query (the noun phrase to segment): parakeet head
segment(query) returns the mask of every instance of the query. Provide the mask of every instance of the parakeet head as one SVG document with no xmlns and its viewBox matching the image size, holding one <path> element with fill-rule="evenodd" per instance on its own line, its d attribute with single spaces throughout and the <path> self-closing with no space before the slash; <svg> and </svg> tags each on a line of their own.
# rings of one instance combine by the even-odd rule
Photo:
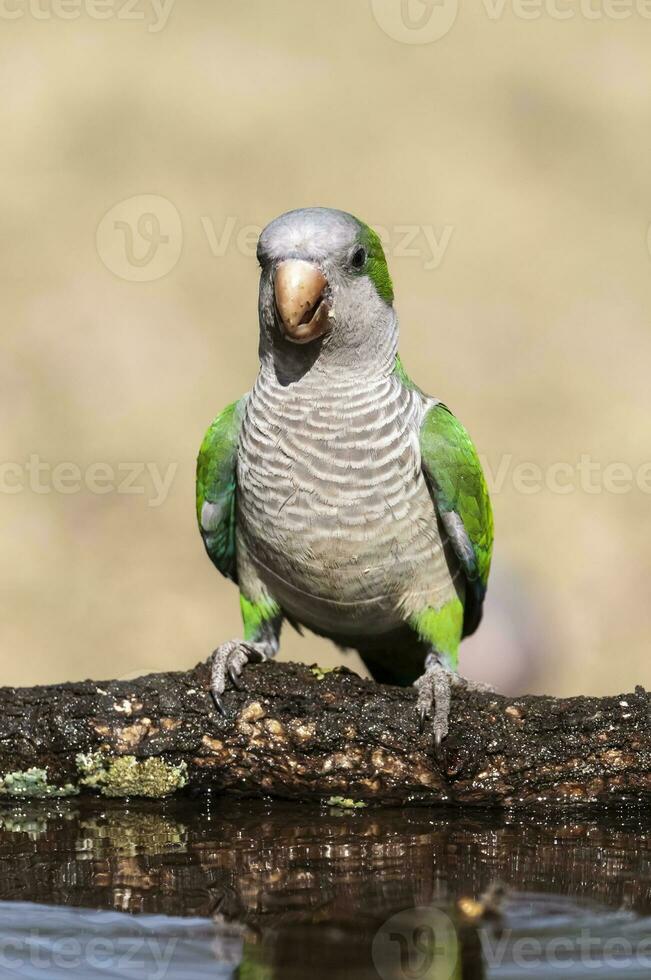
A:
<svg viewBox="0 0 651 980">
<path fill-rule="evenodd" d="M 261 356 L 273 356 L 278 362 L 334 364 L 338 365 L 393 364 L 397 342 L 397 323 L 393 308 L 393 289 L 381 241 L 374 231 L 351 214 L 328 208 L 307 208 L 288 212 L 273 220 L 261 233 L 257 253 L 261 268 L 260 299 Z"/>
</svg>

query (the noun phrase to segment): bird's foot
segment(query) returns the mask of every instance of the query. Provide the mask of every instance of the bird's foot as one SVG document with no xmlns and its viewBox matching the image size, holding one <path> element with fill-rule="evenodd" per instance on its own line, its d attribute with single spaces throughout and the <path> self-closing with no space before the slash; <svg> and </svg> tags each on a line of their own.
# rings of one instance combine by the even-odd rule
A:
<svg viewBox="0 0 651 980">
<path fill-rule="evenodd" d="M 236 689 L 241 690 L 242 686 L 240 680 L 243 669 L 247 663 L 258 663 L 268 659 L 268 655 L 263 644 L 248 642 L 237 640 L 232 640 L 222 644 L 213 653 L 211 659 L 211 692 L 216 705 L 221 714 L 225 717 L 226 713 L 223 701 L 223 695 L 228 679 Z"/>
<path fill-rule="evenodd" d="M 433 716 L 432 725 L 437 747 L 448 733 L 452 688 L 461 688 L 467 691 L 493 692 L 492 688 L 486 684 L 469 680 L 461 676 L 436 655 L 431 655 L 426 662 L 426 670 L 414 683 L 418 693 L 417 706 L 421 733 L 424 729 L 426 718 Z"/>
</svg>

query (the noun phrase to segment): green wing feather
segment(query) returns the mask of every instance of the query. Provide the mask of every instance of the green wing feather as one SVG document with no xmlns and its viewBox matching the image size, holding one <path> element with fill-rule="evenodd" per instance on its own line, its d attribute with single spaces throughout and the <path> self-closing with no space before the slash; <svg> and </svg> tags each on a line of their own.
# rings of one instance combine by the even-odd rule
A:
<svg viewBox="0 0 651 980">
<path fill-rule="evenodd" d="M 197 516 L 202 537 L 208 554 L 215 565 L 223 575 L 237 582 L 236 551 L 236 475 L 238 443 L 246 396 L 225 408 L 215 419 L 209 428 L 202 443 L 197 461 L 196 490 Z"/>
<path fill-rule="evenodd" d="M 466 430 L 445 405 L 439 403 L 427 411 L 420 430 L 420 444 L 423 468 L 431 488 L 440 518 L 463 570 L 467 582 L 464 624 L 464 636 L 477 629 L 480 620 L 490 567 L 493 542 L 493 517 L 487 485 L 476 450 Z"/>
</svg>

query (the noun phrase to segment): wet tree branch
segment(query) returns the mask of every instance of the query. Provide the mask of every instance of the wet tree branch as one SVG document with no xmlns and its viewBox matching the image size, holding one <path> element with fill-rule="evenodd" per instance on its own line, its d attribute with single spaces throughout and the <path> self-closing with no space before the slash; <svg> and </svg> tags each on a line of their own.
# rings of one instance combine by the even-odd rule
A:
<svg viewBox="0 0 651 980">
<path fill-rule="evenodd" d="M 379 685 L 342 670 L 326 673 L 298 664 L 270 663 L 246 668 L 243 677 L 246 690 L 226 692 L 227 719 L 217 714 L 208 690 L 208 670 L 203 664 L 188 672 L 154 674 L 128 681 L 86 682 L 18 689 L 0 688 L 0 795 L 7 797 L 72 795 L 89 791 L 109 796 L 163 796 L 180 791 L 209 789 L 230 794 L 320 800 L 338 797 L 357 802 L 399 804 L 418 802 L 504 806 L 649 804 L 651 800 L 651 697 L 641 688 L 625 696 L 601 698 L 508 697 L 454 692 L 449 735 L 437 752 L 430 733 L 418 731 L 414 690 Z"/>
</svg>

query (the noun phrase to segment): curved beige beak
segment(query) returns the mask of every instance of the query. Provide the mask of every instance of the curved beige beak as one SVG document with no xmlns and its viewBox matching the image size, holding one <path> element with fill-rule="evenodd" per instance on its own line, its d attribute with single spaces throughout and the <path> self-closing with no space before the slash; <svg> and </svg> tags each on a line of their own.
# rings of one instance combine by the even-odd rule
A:
<svg viewBox="0 0 651 980">
<path fill-rule="evenodd" d="M 322 335 L 328 329 L 328 307 L 323 295 L 328 282 L 321 271 L 312 263 L 297 259 L 291 259 L 280 262 L 275 273 L 274 288 L 276 305 L 283 331 L 287 339 L 296 343 L 306 343 Z"/>
</svg>

